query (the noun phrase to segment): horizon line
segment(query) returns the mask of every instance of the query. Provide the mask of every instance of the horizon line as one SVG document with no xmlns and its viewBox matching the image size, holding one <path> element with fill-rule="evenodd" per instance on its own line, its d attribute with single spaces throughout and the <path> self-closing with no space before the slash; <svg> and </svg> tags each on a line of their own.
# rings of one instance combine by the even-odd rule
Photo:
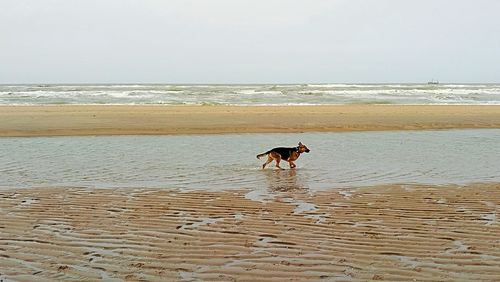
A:
<svg viewBox="0 0 500 282">
<path fill-rule="evenodd" d="M 288 82 L 284 83 L 274 82 L 266 82 L 260 83 L 256 82 L 250 83 L 240 83 L 236 82 L 226 83 L 214 83 L 192 82 L 188 83 L 176 82 L 63 82 L 59 83 L 49 82 L 39 82 L 17 83 L 0 83 L 0 86 L 27 85 L 45 86 L 46 85 L 301 85 L 320 84 L 318 85 L 335 84 L 357 85 L 362 84 L 370 85 L 383 84 L 410 84 L 423 85 L 421 84 L 432 85 L 468 84 L 472 85 L 477 84 L 500 84 L 500 82 L 445 82 L 438 81 L 438 84 L 428 83 L 432 81 L 426 81 L 424 82 Z"/>
</svg>

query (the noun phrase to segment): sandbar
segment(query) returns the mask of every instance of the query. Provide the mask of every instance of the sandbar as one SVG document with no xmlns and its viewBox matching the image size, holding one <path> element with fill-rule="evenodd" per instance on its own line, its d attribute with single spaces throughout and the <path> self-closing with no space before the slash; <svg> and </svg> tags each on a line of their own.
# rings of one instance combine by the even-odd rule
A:
<svg viewBox="0 0 500 282">
<path fill-rule="evenodd" d="M 96 135 L 149 135 L 238 133 L 297 132 L 358 131 L 375 130 L 407 130 L 469 128 L 500 128 L 500 106 L 476 105 L 335 105 L 321 106 L 166 106 L 156 105 L 152 106 L 134 105 L 55 105 L 51 106 L 0 106 L 0 137 L 15 136 L 63 136 Z"/>
</svg>

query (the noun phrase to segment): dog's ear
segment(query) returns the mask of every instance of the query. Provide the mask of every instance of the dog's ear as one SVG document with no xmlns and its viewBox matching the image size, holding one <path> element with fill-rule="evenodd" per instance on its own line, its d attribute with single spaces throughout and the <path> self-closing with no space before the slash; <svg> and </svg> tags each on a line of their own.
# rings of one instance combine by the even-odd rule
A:
<svg viewBox="0 0 500 282">
<path fill-rule="evenodd" d="M 297 144 L 300 146 L 303 144 L 300 142 Z"/>
</svg>

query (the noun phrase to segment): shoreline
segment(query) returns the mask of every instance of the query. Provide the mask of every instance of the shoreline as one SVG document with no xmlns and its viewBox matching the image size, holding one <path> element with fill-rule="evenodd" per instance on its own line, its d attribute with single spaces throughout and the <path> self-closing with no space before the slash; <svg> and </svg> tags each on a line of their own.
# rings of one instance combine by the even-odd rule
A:
<svg viewBox="0 0 500 282">
<path fill-rule="evenodd" d="M 0 235 L 0 280 L 98 280 L 102 279 L 137 280 L 163 280 L 272 281 L 289 278 L 291 274 L 302 281 L 335 280 L 470 280 L 493 281 L 500 275 L 500 251 L 497 235 L 500 231 L 498 216 L 500 201 L 500 183 L 460 186 L 394 185 L 347 189 L 333 189 L 311 193 L 308 189 L 272 190 L 274 197 L 264 202 L 246 199 L 247 190 L 206 191 L 184 191 L 164 189 L 124 189 L 38 188 L 0 190 Z"/>
<path fill-rule="evenodd" d="M 278 133 L 363 131 L 410 130 L 479 128 L 500 128 L 500 106 L 496 105 L 376 105 L 281 106 L 193 106 L 135 105 L 131 106 L 119 105 L 79 105 L 21 106 L 0 106 L 0 137 L 61 136 L 115 135 L 158 135 L 248 133 Z"/>
</svg>

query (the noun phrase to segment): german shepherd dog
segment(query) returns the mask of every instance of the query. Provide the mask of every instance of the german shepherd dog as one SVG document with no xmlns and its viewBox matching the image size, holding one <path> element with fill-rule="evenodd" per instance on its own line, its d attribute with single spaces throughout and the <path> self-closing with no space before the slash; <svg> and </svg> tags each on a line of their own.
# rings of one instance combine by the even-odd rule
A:
<svg viewBox="0 0 500 282">
<path fill-rule="evenodd" d="M 268 158 L 267 160 L 262 166 L 262 170 L 270 163 L 274 160 L 276 161 L 276 168 L 283 169 L 279 165 L 281 160 L 288 161 L 290 168 L 296 168 L 294 161 L 298 159 L 301 153 L 309 153 L 310 151 L 305 145 L 299 142 L 297 147 L 288 148 L 286 147 L 280 147 L 274 148 L 264 153 L 257 155 L 258 160 L 259 159 L 267 154 Z"/>
</svg>

